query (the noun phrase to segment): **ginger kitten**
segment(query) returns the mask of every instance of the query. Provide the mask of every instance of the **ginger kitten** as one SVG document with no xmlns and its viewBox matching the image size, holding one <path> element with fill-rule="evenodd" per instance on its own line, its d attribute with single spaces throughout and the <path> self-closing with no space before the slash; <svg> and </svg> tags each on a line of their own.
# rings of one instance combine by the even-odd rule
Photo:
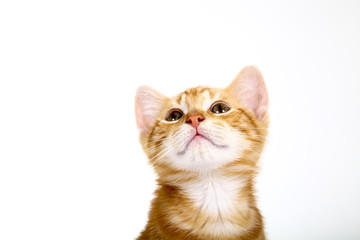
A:
<svg viewBox="0 0 360 240">
<path fill-rule="evenodd" d="M 258 169 L 257 164 L 266 138 L 268 123 L 268 94 L 260 71 L 255 67 L 250 66 L 243 69 L 227 88 L 221 89 L 202 87 L 191 88 L 173 97 L 169 98 L 145 85 L 137 89 L 135 101 L 136 122 L 140 132 L 140 141 L 143 148 L 158 176 L 158 186 L 149 214 L 149 218 L 146 228 L 137 239 L 142 240 L 265 240 L 262 217 L 256 205 L 256 200 L 254 196 L 254 178 Z"/>
</svg>

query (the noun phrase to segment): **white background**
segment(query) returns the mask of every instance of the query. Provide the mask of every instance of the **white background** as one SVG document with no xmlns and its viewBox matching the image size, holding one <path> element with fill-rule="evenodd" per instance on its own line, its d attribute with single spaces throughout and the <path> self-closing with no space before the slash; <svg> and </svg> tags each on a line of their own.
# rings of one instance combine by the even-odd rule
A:
<svg viewBox="0 0 360 240">
<path fill-rule="evenodd" d="M 360 240 L 360 96 L 360 5 L 359 1 L 117 1 L 13 1 L 0 2 L 0 240 L 17 239 L 134 239 L 145 225 L 150 201 L 155 187 L 155 177 L 141 150 L 134 118 L 133 101 L 136 87 L 147 84 L 170 96 L 193 86 L 202 85 L 225 87 L 244 65 L 255 64 L 262 70 L 270 94 L 271 124 L 267 147 L 262 159 L 257 187 L 260 207 L 265 218 L 268 238 L 272 240 Z"/>
</svg>

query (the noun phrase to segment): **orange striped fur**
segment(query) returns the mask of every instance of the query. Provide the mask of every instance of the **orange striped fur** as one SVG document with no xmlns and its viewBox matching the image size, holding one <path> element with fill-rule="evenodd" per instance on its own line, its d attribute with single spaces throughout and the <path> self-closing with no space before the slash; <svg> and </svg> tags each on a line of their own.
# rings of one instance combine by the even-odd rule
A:
<svg viewBox="0 0 360 240">
<path fill-rule="evenodd" d="M 136 95 L 136 118 L 140 133 L 140 141 L 143 148 L 158 176 L 158 185 L 149 215 L 149 219 L 145 229 L 137 239 L 142 240 L 246 240 L 265 240 L 262 217 L 257 207 L 254 192 L 254 178 L 258 170 L 258 161 L 264 145 L 269 120 L 267 112 L 268 100 L 266 88 L 261 74 L 256 67 L 245 67 L 227 88 L 221 89 L 202 87 L 191 88 L 171 98 L 165 96 L 148 87 L 144 86 L 139 88 Z M 231 109 L 223 113 L 216 113 L 211 111 L 212 105 L 219 102 L 226 104 Z M 166 121 L 167 115 L 173 109 L 179 110 L 183 115 L 175 121 Z M 201 137 L 194 137 L 199 133 Z"/>
</svg>

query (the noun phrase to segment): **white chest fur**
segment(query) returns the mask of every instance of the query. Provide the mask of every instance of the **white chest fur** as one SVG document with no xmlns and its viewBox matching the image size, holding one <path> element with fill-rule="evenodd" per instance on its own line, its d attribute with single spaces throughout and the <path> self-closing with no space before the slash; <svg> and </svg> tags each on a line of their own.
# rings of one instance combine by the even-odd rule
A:
<svg viewBox="0 0 360 240">
<path fill-rule="evenodd" d="M 204 176 L 199 180 L 187 183 L 184 187 L 184 190 L 187 195 L 192 201 L 196 208 L 200 208 L 202 212 L 212 217 L 218 218 L 223 218 L 232 213 L 242 204 L 242 201 L 239 201 L 239 192 L 244 185 L 244 183 L 241 179 L 233 177 L 229 177 L 218 175 L 212 175 L 210 176 Z"/>
</svg>

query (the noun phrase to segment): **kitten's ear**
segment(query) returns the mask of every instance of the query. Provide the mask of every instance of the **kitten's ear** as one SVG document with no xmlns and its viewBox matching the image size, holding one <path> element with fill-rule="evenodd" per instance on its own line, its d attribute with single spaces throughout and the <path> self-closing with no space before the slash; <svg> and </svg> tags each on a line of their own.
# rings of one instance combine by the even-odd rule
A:
<svg viewBox="0 0 360 240">
<path fill-rule="evenodd" d="M 259 120 L 266 121 L 268 120 L 268 116 L 267 112 L 268 108 L 268 96 L 266 88 L 263 77 L 261 73 L 257 67 L 253 66 L 248 66 L 243 68 L 239 74 L 235 78 L 232 82 L 226 89 L 234 95 L 240 103 L 252 111 L 256 116 Z"/>
<path fill-rule="evenodd" d="M 153 126 L 155 122 L 157 117 L 165 103 L 167 99 L 165 96 L 153 89 L 147 86 L 142 86 L 137 89 L 135 100 L 135 110 L 136 120 L 137 126 L 141 132 L 148 132 Z"/>
</svg>

